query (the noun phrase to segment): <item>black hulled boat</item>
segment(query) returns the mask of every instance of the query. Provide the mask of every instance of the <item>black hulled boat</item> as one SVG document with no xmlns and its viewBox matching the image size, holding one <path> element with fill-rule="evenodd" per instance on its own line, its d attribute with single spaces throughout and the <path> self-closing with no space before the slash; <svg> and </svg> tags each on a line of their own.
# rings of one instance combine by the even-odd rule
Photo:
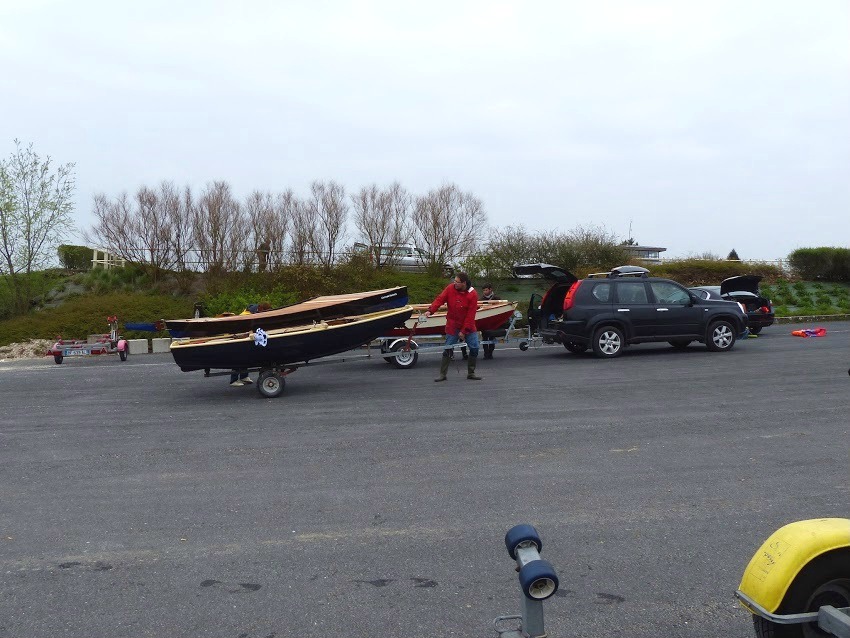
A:
<svg viewBox="0 0 850 638">
<path fill-rule="evenodd" d="M 407 287 L 401 286 L 395 288 L 317 297 L 287 306 L 253 314 L 185 319 L 163 320 L 172 337 L 179 338 L 199 338 L 217 335 L 229 335 L 252 331 L 259 327 L 266 331 L 287 327 L 300 326 L 313 321 L 317 322 L 357 315 L 362 315 L 405 306 L 408 302 Z"/>
<path fill-rule="evenodd" d="M 412 306 L 359 315 L 332 319 L 283 328 L 269 329 L 262 325 L 261 319 L 269 313 L 254 314 L 258 324 L 253 330 L 244 333 L 174 341 L 171 345 L 171 352 L 177 364 L 184 372 L 203 369 L 234 369 L 271 368 L 310 361 L 353 349 L 387 333 L 410 318 Z"/>
</svg>

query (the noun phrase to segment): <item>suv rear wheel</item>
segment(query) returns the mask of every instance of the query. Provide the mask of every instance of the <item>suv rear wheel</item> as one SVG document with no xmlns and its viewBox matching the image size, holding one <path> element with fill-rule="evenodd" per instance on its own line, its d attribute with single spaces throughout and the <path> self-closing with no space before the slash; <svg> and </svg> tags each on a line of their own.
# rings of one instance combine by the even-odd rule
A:
<svg viewBox="0 0 850 638">
<path fill-rule="evenodd" d="M 719 352 L 727 351 L 731 349 L 735 343 L 736 337 L 734 330 L 731 324 L 724 320 L 713 322 L 709 327 L 706 342 L 707 347 L 710 351 Z"/>
<path fill-rule="evenodd" d="M 592 343 L 594 354 L 599 357 L 606 358 L 612 358 L 621 354 L 624 346 L 624 339 L 622 331 L 618 328 L 613 326 L 604 326 L 596 330 Z"/>
<path fill-rule="evenodd" d="M 581 344 L 574 342 L 568 341 L 563 343 L 564 347 L 570 352 L 575 354 L 579 354 L 583 353 L 587 350 L 588 346 L 583 344 Z"/>
</svg>

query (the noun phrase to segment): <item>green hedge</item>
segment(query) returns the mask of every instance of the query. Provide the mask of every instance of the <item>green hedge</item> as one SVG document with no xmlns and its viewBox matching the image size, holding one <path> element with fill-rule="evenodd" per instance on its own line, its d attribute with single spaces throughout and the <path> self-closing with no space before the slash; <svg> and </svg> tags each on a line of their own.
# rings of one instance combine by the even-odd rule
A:
<svg viewBox="0 0 850 638">
<path fill-rule="evenodd" d="M 92 261 L 93 250 L 87 246 L 67 245 L 64 244 L 57 247 L 57 251 L 60 262 L 63 267 L 70 270 L 90 270 L 92 266 Z"/>
<path fill-rule="evenodd" d="M 138 293 L 110 293 L 112 294 L 79 296 L 69 299 L 59 307 L 35 311 L 0 323 L 0 345 L 23 342 L 33 339 L 55 339 L 58 335 L 70 339 L 84 339 L 90 334 L 100 334 L 108 332 L 107 315 L 118 315 L 119 329 L 126 338 L 149 338 L 156 333 L 146 332 L 127 332 L 122 329 L 125 322 L 151 322 L 161 319 L 192 317 L 193 304 L 189 299 Z"/>
<path fill-rule="evenodd" d="M 817 281 L 846 282 L 850 281 L 850 249 L 831 247 L 820 247 L 816 248 L 801 248 L 794 251 L 789 255 L 789 262 L 795 274 L 803 279 Z"/>
<path fill-rule="evenodd" d="M 733 261 L 692 259 L 666 261 L 661 265 L 648 266 L 652 276 L 663 277 L 672 279 L 687 286 L 708 285 L 718 285 L 726 278 L 742 275 L 761 275 L 764 283 L 771 283 L 782 279 L 786 276 L 779 267 L 773 264 L 761 262 L 751 262 L 745 263 Z"/>
</svg>

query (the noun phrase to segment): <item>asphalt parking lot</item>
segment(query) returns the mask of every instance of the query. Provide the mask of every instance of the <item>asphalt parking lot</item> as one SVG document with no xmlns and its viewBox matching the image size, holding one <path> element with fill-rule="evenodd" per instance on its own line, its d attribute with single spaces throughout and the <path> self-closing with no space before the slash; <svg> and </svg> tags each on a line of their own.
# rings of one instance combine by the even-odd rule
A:
<svg viewBox="0 0 850 638">
<path fill-rule="evenodd" d="M 805 339 L 789 336 L 794 326 L 775 326 L 719 355 L 696 344 L 683 353 L 661 345 L 634 346 L 619 359 L 603 361 L 552 346 L 523 352 L 498 348 L 492 361 L 480 361 L 481 382 L 467 381 L 459 361 L 447 383 L 434 384 L 437 358 L 423 356 L 411 370 L 398 370 L 377 358 L 304 368 L 289 377 L 282 397 L 264 400 L 253 387 L 230 388 L 227 378 L 180 372 L 168 355 L 86 357 L 55 365 L 51 359 L 0 363 L 0 638 L 165 636 L 255 638 L 351 636 L 494 636 L 492 618 L 521 611 L 517 580 L 503 543 L 504 531 L 520 521 L 535 524 L 544 539 L 543 556 L 557 567 L 561 582 L 559 594 L 545 603 L 547 628 L 553 637 L 753 636 L 749 615 L 736 604 L 733 593 L 752 553 L 773 530 L 796 519 L 850 515 L 847 432 L 850 409 L 850 322 L 827 323 L 827 337 Z"/>
</svg>

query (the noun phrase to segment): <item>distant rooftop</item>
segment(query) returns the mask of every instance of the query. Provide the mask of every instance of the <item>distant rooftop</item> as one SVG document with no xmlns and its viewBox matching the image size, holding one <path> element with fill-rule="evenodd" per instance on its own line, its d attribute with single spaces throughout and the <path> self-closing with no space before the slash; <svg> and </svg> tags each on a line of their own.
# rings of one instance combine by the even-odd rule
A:
<svg viewBox="0 0 850 638">
<path fill-rule="evenodd" d="M 664 247 L 654 246 L 627 246 L 629 245 L 623 247 L 629 254 L 647 262 L 654 263 L 660 263 L 661 261 L 660 253 L 668 250 Z"/>
</svg>

